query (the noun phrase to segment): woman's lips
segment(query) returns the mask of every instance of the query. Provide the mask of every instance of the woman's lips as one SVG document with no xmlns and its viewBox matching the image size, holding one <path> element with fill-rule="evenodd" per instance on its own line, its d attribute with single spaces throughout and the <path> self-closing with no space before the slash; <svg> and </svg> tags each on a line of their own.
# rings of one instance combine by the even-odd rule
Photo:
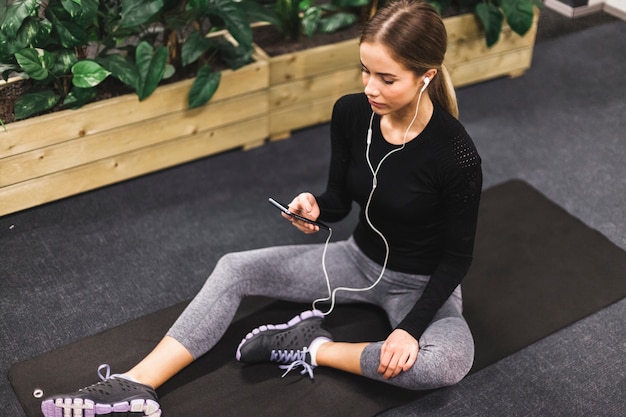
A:
<svg viewBox="0 0 626 417">
<path fill-rule="evenodd" d="M 385 106 L 381 103 L 379 103 L 370 99 L 368 99 L 368 101 L 371 106 L 377 108 L 381 108 Z"/>
</svg>

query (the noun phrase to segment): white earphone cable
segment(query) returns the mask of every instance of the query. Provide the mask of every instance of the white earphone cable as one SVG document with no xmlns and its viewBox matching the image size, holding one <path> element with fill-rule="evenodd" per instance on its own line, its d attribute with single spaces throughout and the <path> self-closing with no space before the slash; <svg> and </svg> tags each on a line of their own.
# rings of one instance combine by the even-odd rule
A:
<svg viewBox="0 0 626 417">
<path fill-rule="evenodd" d="M 375 113 L 373 111 L 370 119 L 367 133 L 366 156 L 367 162 L 373 177 L 372 187 L 365 208 L 364 212 L 367 223 L 374 232 L 380 236 L 385 246 L 385 255 L 381 270 L 375 282 L 369 286 L 364 288 L 360 288 L 338 287 L 332 290 L 326 266 L 326 254 L 329 242 L 332 235 L 332 229 L 329 229 L 329 234 L 324 247 L 322 258 L 322 267 L 327 286 L 328 296 L 314 300 L 311 307 L 316 310 L 316 304 L 320 302 L 330 301 L 330 307 L 328 311 L 324 312 L 324 316 L 328 315 L 334 310 L 337 291 L 354 292 L 363 292 L 371 290 L 379 284 L 385 272 L 390 252 L 389 246 L 388 242 L 384 236 L 372 223 L 369 216 L 369 210 L 373 195 L 377 185 L 377 176 L 383 162 L 394 153 L 403 150 L 406 144 L 407 136 L 417 117 L 422 94 L 427 84 L 420 90 L 414 115 L 403 136 L 403 141 L 401 146 L 388 152 L 379 162 L 375 170 L 369 157 L 372 132 L 372 124 Z"/>
</svg>

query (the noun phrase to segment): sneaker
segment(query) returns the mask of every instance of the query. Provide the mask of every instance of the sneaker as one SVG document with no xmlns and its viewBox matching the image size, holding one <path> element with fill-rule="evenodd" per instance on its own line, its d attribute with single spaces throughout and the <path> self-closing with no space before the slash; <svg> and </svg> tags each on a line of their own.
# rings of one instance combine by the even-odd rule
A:
<svg viewBox="0 0 626 417">
<path fill-rule="evenodd" d="M 281 369 L 288 369 L 283 376 L 299 365 L 303 367 L 302 374 L 307 373 L 313 379 L 313 367 L 309 347 L 314 340 L 321 337 L 332 341 L 332 335 L 322 327 L 324 315 L 319 309 L 301 313 L 293 318 L 287 323 L 275 325 L 263 325 L 251 331 L 240 343 L 236 353 L 236 360 L 246 363 L 274 362 L 282 364 Z"/>
<path fill-rule="evenodd" d="M 161 412 L 156 393 L 151 387 L 127 379 L 119 375 L 110 375 L 110 365 L 102 364 L 98 369 L 98 375 L 102 381 L 82 389 L 72 394 L 64 394 L 51 397 L 44 400 L 40 406 L 45 417 L 92 417 L 102 415 L 109 415 L 114 416 L 119 415 L 129 416 L 133 413 L 137 416 L 159 417 Z M 106 369 L 106 376 L 101 373 L 102 369 Z"/>
</svg>

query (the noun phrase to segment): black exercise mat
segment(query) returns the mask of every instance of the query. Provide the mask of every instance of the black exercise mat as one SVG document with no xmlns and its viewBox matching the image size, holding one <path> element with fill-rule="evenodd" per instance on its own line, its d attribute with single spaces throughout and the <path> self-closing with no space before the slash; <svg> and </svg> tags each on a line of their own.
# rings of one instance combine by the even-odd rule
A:
<svg viewBox="0 0 626 417">
<path fill-rule="evenodd" d="M 512 181 L 487 190 L 482 196 L 474 264 L 464 284 L 465 311 L 476 341 L 476 358 L 474 372 L 626 296 L 626 253 L 521 181 Z M 266 322 L 282 322 L 308 306 L 255 298 L 246 300 L 224 338 L 213 350 L 179 374 L 158 390 L 165 417 L 200 415 L 225 416 L 370 416 L 387 409 L 416 400 L 428 393 L 414 393 L 330 369 L 317 368 L 314 382 L 295 372 L 282 379 L 276 364 L 244 366 L 234 361 L 234 351 L 241 338 L 249 329 Z M 71 391 L 96 381 L 96 368 L 101 363 L 110 363 L 114 372 L 124 371 L 151 349 L 185 306 L 179 304 L 15 365 L 10 369 L 9 378 L 28 416 L 39 416 L 39 400 L 33 397 L 33 391 L 38 388 L 48 394 Z M 346 340 L 379 339 L 387 333 L 387 324 L 381 312 L 373 307 L 355 305 L 339 307 L 327 320 L 336 337 Z"/>
</svg>

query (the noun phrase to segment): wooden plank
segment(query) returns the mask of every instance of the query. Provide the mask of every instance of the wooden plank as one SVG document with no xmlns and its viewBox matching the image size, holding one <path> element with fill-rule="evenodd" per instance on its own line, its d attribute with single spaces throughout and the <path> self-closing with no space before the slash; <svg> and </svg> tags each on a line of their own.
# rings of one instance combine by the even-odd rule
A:
<svg viewBox="0 0 626 417">
<path fill-rule="evenodd" d="M 303 80 L 286 83 L 270 87 L 270 108 L 271 112 L 280 111 L 284 108 L 312 101 L 329 96 L 336 97 L 352 92 L 362 91 L 363 87 L 361 72 L 360 68 L 352 68 L 345 70 L 341 70 L 333 73 L 310 78 Z"/>
<path fill-rule="evenodd" d="M 527 48 L 516 51 L 516 53 L 503 54 L 486 58 L 482 60 L 475 60 L 457 67 L 450 67 L 449 69 L 454 87 L 459 87 L 507 75 L 514 75 L 529 68 L 531 64 L 532 56 L 532 48 Z"/>
<path fill-rule="evenodd" d="M 5 81 L 4 79 L 0 79 L 0 91 L 5 87 L 15 82 L 20 81 L 24 79 L 23 77 L 16 76 L 14 77 L 10 77 Z"/>
<path fill-rule="evenodd" d="M 184 110 L 155 119 L 146 120 L 129 125 L 20 154 L 0 160 L 0 187 L 23 181 L 102 159 L 171 140 L 183 136 L 211 129 L 268 114 L 268 95 L 267 90 L 223 100 L 192 110 Z"/>
<path fill-rule="evenodd" d="M 484 38 L 479 37 L 468 39 L 461 43 L 449 44 L 445 60 L 447 66 L 458 66 L 476 59 L 484 59 L 490 56 L 494 56 L 509 53 L 515 53 L 514 50 L 532 47 L 534 43 L 536 31 L 536 25 L 533 30 L 531 29 L 523 38 L 509 30 L 501 34 L 500 41 L 491 48 L 486 47 Z"/>
<path fill-rule="evenodd" d="M 448 35 L 448 43 L 450 44 L 465 40 L 469 37 L 474 37 L 475 34 L 484 32 L 481 24 L 478 18 L 472 13 L 459 15 L 445 18 L 443 21 Z"/>
<path fill-rule="evenodd" d="M 216 129 L 201 132 L 147 148 L 105 159 L 6 187 L 0 188 L 0 216 L 63 198 L 183 163 L 255 142 L 268 136 L 267 128 L 268 124 L 267 116 L 258 118 Z"/>
<path fill-rule="evenodd" d="M 135 94 L 130 94 L 89 104 L 77 110 L 67 110 L 7 124 L 7 132 L 0 130 L 0 158 L 6 157 L 92 134 L 119 127 L 146 119 L 156 118 L 169 113 L 187 109 L 187 95 L 193 80 L 186 80 L 180 82 L 162 86 L 143 102 L 139 102 Z M 220 85 L 213 98 L 212 102 L 267 88 L 269 81 L 269 64 L 265 61 L 259 61 L 235 71 L 229 70 L 223 71 Z"/>
<path fill-rule="evenodd" d="M 302 51 L 269 58 L 270 66 L 270 85 L 276 85 L 292 81 L 305 79 L 305 78 L 323 74 L 347 68 L 360 68 L 359 59 L 358 38 L 348 40 L 330 45 L 326 45 Z"/>
<path fill-rule="evenodd" d="M 297 106 L 293 106 L 278 112 L 274 112 L 270 114 L 270 129 L 271 139 L 274 140 L 289 137 L 291 131 L 316 124 L 327 122 L 331 119 L 333 105 L 338 97 L 330 97 L 317 100 Z"/>
</svg>

